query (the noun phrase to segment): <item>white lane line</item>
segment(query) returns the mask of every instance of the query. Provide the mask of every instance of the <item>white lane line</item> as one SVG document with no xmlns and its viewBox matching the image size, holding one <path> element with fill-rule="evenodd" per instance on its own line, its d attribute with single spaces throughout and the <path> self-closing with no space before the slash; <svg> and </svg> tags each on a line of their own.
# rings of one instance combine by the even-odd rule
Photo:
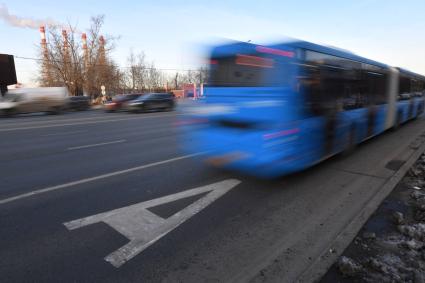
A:
<svg viewBox="0 0 425 283">
<path fill-rule="evenodd" d="M 4 123 L 5 126 L 19 126 L 20 124 L 28 126 L 38 126 L 35 124 L 46 124 L 62 122 L 83 122 L 87 120 L 103 119 L 119 118 L 127 117 L 128 119 L 129 113 L 123 113 L 119 114 L 115 113 L 113 114 L 107 114 L 103 115 L 95 114 L 95 116 L 89 117 L 74 117 L 74 118 L 67 116 L 62 116 L 54 118 L 46 119 L 42 119 L 45 117 L 36 117 L 37 120 L 24 121 L 20 121 L 19 119 L 12 121 L 9 123 Z M 160 113 L 152 113 L 147 116 L 160 116 L 158 117 L 164 116 L 171 113 L 158 112 Z M 145 115 L 142 117 L 146 117 Z"/>
<path fill-rule="evenodd" d="M 29 121 L 14 121 L 4 125 L 9 126 L 19 126 L 20 124 L 25 125 L 38 126 L 35 124 L 48 124 L 62 122 L 72 122 L 70 121 L 79 122 L 83 122 L 87 120 L 101 119 L 105 117 L 99 116 L 95 116 L 97 117 L 91 117 L 73 118 L 71 119 L 67 117 L 68 118 L 62 118 L 48 119 L 41 120 L 39 117 L 40 120 L 34 121 L 35 120 Z M 125 117 L 125 115 L 122 115 L 118 116 L 113 116 L 116 118 L 120 118 Z"/>
<path fill-rule="evenodd" d="M 156 118 L 165 117 L 171 117 L 181 115 L 185 115 L 183 114 L 176 114 L 172 115 L 164 115 L 158 116 L 160 115 L 150 116 L 129 118 L 117 119 L 104 120 L 96 121 L 78 122 L 76 123 L 68 123 L 51 125 L 31 126 L 24 127 L 6 128 L 0 129 L 0 132 L 4 132 L 21 130 L 36 129 L 44 128 L 59 127 L 64 126 L 81 125 L 92 124 L 103 123 L 114 122 L 131 120 L 142 119 Z"/>
<path fill-rule="evenodd" d="M 52 136 L 56 136 L 65 135 L 72 134 L 81 133 L 88 132 L 88 130 L 81 130 L 77 131 L 63 132 L 49 134 L 41 135 L 43 137 Z"/>
<path fill-rule="evenodd" d="M 85 145 L 72 147 L 67 148 L 67 150 L 73 150 L 89 148 L 94 147 L 106 145 L 120 143 L 127 141 L 124 139 L 121 140 L 117 140 L 108 142 L 106 142 L 94 144 Z"/>
<path fill-rule="evenodd" d="M 105 260 L 118 268 L 146 249 L 157 241 L 195 215 L 242 182 L 236 179 L 228 179 L 223 181 L 200 187 L 131 205 L 67 222 L 63 224 L 70 230 L 76 229 L 99 222 L 104 222 L 126 237 L 131 241 L 127 244 L 105 257 Z M 201 194 L 207 192 L 209 193 L 166 219 L 155 214 L 148 210 L 149 208 L 168 203 L 181 199 Z"/>
<path fill-rule="evenodd" d="M 186 159 L 204 154 L 206 152 L 202 152 L 193 154 L 180 156 L 173 158 L 165 160 L 143 165 L 127 169 L 117 171 L 100 175 L 79 180 L 45 188 L 18 195 L 4 199 L 0 200 L 0 205 L 23 199 L 45 193 L 58 190 L 99 180 L 128 173 L 157 166 L 164 164 Z"/>
</svg>

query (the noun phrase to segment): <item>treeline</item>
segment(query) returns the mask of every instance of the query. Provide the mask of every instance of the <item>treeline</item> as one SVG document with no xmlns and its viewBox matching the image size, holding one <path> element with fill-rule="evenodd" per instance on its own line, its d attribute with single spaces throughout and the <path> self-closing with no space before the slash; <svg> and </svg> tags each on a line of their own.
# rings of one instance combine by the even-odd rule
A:
<svg viewBox="0 0 425 283">
<path fill-rule="evenodd" d="M 176 89 L 180 89 L 183 84 L 192 83 L 200 84 L 206 82 L 208 73 L 206 67 L 200 67 L 196 70 L 178 71 L 165 71 L 156 68 L 153 62 L 147 61 L 144 51 L 136 54 L 131 50 L 126 62 L 128 66 L 124 71 L 122 75 L 123 80 L 122 85 L 129 91 L 138 91 L 142 92 L 147 91 L 160 91 Z"/>
<path fill-rule="evenodd" d="M 41 86 L 66 86 L 72 95 L 88 95 L 95 99 L 101 95 L 101 86 L 104 85 L 108 95 L 123 93 L 172 90 L 181 88 L 184 83 L 204 83 L 207 78 L 207 71 L 205 67 L 201 67 L 196 70 L 178 71 L 163 70 L 156 68 L 153 62 L 148 61 L 143 52 L 136 54 L 131 50 L 127 59 L 127 66 L 120 67 L 112 60 L 111 53 L 116 46 L 117 39 L 113 37 L 105 37 L 101 35 L 101 29 L 104 23 L 104 16 L 92 17 L 87 34 L 83 34 L 74 27 L 70 25 L 66 28 L 55 26 L 50 26 L 46 35 L 46 42 L 39 47 L 39 63 L 40 71 L 38 81 Z"/>
</svg>

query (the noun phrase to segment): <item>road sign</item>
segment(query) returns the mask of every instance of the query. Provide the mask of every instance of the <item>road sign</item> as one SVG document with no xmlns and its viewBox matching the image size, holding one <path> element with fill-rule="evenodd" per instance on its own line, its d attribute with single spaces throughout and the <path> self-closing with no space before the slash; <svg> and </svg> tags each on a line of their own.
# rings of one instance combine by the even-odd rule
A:
<svg viewBox="0 0 425 283">
<path fill-rule="evenodd" d="M 241 182 L 235 179 L 229 179 L 220 182 L 170 195 L 158 198 L 102 213 L 63 223 L 70 230 L 76 229 L 99 222 L 104 222 L 129 239 L 130 242 L 103 258 L 114 266 L 118 268 L 183 223 L 229 191 Z M 209 192 L 206 195 L 166 219 L 155 214 L 147 209 L 150 208 L 185 198 Z"/>
</svg>

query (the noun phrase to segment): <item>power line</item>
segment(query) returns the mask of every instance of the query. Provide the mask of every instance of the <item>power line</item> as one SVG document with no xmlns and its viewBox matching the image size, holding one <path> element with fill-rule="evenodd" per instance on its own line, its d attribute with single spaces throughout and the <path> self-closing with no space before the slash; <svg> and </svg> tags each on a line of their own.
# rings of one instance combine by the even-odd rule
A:
<svg viewBox="0 0 425 283">
<path fill-rule="evenodd" d="M 141 67 L 141 69 L 145 70 L 149 70 L 170 71 L 183 71 L 187 72 L 191 71 L 196 72 L 201 70 L 197 69 L 199 70 L 193 69 L 187 69 L 167 68 L 146 67 Z M 137 66 L 120 66 L 112 64 L 96 64 L 92 66 L 106 66 L 104 67 L 114 66 L 118 68 L 129 69 L 133 68 L 137 68 Z M 14 55 L 14 58 L 25 60 L 30 60 L 35 61 L 42 62 L 45 60 L 43 59 L 30 57 Z M 48 60 L 50 61 L 58 63 L 65 63 L 74 64 L 76 65 L 80 63 L 71 62 L 67 62 L 59 60 Z"/>
</svg>

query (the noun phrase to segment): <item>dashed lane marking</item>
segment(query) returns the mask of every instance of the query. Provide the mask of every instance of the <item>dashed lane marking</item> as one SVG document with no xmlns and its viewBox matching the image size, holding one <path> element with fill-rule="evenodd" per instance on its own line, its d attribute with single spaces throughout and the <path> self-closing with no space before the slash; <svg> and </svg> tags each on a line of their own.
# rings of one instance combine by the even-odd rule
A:
<svg viewBox="0 0 425 283">
<path fill-rule="evenodd" d="M 55 136 L 67 135 L 71 134 L 84 133 L 89 131 L 87 130 L 80 130 L 78 131 L 73 131 L 63 132 L 53 133 L 49 134 L 41 135 L 42 137 Z"/>
<path fill-rule="evenodd" d="M 67 150 L 75 150 L 88 148 L 101 146 L 113 144 L 125 142 L 127 141 L 124 139 L 121 140 L 118 140 L 107 142 L 100 143 L 94 144 L 85 145 L 72 147 L 67 148 Z"/>
</svg>

